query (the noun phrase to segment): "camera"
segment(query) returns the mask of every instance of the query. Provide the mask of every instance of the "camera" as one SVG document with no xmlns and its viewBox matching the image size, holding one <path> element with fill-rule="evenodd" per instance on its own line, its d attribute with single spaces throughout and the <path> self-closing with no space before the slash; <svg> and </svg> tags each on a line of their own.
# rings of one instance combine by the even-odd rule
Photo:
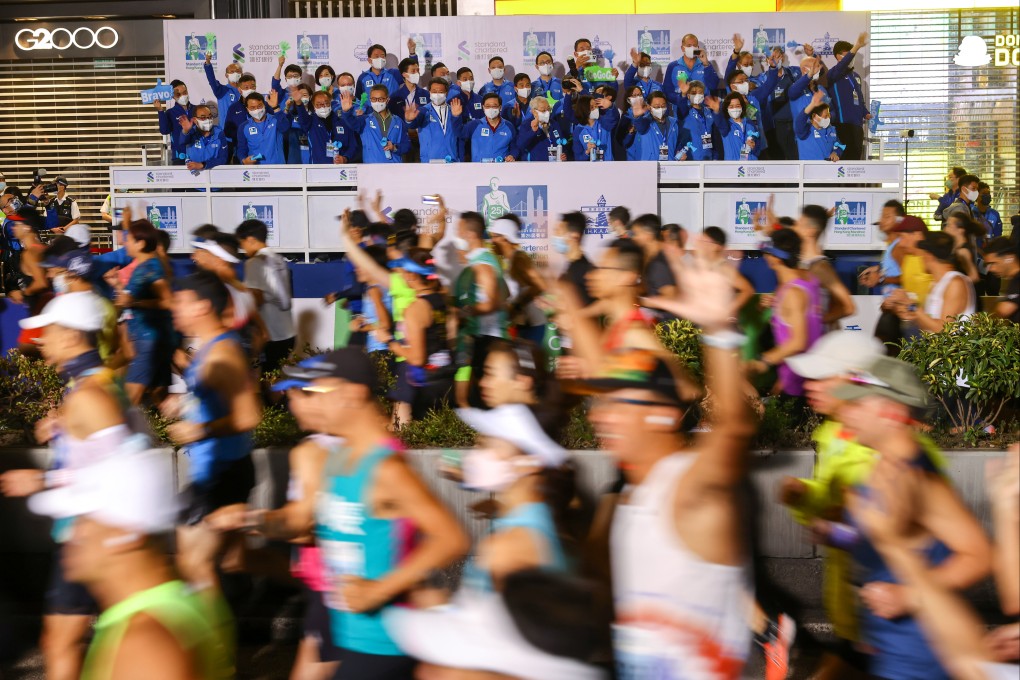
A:
<svg viewBox="0 0 1020 680">
<path fill-rule="evenodd" d="M 43 191 L 47 193 L 53 193 L 57 191 L 58 185 L 55 183 L 50 183 L 43 185 Z"/>
<path fill-rule="evenodd" d="M 43 168 L 38 168 L 33 175 L 33 186 L 40 185 L 43 181 L 43 177 L 45 177 L 47 173 L 47 170 Z"/>
<path fill-rule="evenodd" d="M 913 138 L 915 135 L 915 130 L 911 129 L 908 129 L 899 131 L 899 138 Z"/>
</svg>

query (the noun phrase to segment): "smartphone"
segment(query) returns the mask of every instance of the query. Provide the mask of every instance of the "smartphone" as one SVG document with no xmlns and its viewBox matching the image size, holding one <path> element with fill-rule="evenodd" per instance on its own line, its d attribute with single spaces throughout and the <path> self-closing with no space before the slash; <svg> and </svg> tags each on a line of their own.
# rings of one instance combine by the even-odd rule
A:
<svg viewBox="0 0 1020 680">
<path fill-rule="evenodd" d="M 700 57 L 702 53 L 702 50 L 698 49 L 695 49 L 694 54 L 695 57 Z"/>
<path fill-rule="evenodd" d="M 438 205 L 439 201 L 439 195 L 422 195 L 421 200 L 423 205 Z"/>
</svg>

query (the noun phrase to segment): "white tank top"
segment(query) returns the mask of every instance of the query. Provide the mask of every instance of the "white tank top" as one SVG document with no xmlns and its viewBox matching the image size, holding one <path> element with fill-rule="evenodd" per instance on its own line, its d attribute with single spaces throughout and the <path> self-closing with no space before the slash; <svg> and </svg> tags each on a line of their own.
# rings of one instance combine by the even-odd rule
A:
<svg viewBox="0 0 1020 680">
<path fill-rule="evenodd" d="M 747 621 L 753 595 L 747 566 L 731 566 L 708 563 L 685 546 L 675 530 L 671 512 L 678 483 L 698 454 L 673 454 L 656 463 L 643 484 L 633 488 L 628 503 L 616 507 L 611 534 L 611 559 L 617 623 L 614 627 L 614 643 L 620 680 L 652 678 L 664 680 L 726 680 L 739 678 L 749 651 L 751 635 Z"/>
<path fill-rule="evenodd" d="M 943 315 L 944 295 L 951 281 L 956 278 L 962 279 L 967 287 L 968 301 L 965 310 L 959 317 L 964 320 L 976 312 L 976 295 L 974 287 L 969 278 L 960 272 L 951 271 L 933 285 L 925 301 L 924 308 L 925 314 L 935 319 L 941 319 Z"/>
</svg>

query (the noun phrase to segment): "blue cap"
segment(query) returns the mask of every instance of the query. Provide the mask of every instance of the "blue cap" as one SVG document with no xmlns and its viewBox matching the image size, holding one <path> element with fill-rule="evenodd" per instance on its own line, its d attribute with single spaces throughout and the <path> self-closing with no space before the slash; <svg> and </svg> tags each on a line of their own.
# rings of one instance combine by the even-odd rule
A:
<svg viewBox="0 0 1020 680">
<path fill-rule="evenodd" d="M 409 258 L 405 257 L 399 259 L 390 261 L 388 265 L 390 269 L 403 269 L 406 271 L 426 277 L 434 277 L 436 274 L 436 269 L 434 266 L 422 265 Z"/>
</svg>

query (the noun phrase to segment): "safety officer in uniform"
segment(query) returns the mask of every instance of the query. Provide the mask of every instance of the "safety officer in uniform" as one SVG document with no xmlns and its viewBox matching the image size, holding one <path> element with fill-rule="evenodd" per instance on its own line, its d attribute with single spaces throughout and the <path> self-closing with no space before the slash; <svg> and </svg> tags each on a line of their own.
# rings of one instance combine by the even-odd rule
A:
<svg viewBox="0 0 1020 680">
<path fill-rule="evenodd" d="M 65 177 L 58 177 L 56 181 L 57 189 L 56 197 L 46 206 L 48 221 L 52 221 L 55 214 L 55 226 L 51 228 L 54 233 L 64 233 L 68 227 L 75 225 L 80 221 L 81 213 L 76 201 L 73 197 L 68 196 L 66 190 L 69 183 Z"/>
</svg>

